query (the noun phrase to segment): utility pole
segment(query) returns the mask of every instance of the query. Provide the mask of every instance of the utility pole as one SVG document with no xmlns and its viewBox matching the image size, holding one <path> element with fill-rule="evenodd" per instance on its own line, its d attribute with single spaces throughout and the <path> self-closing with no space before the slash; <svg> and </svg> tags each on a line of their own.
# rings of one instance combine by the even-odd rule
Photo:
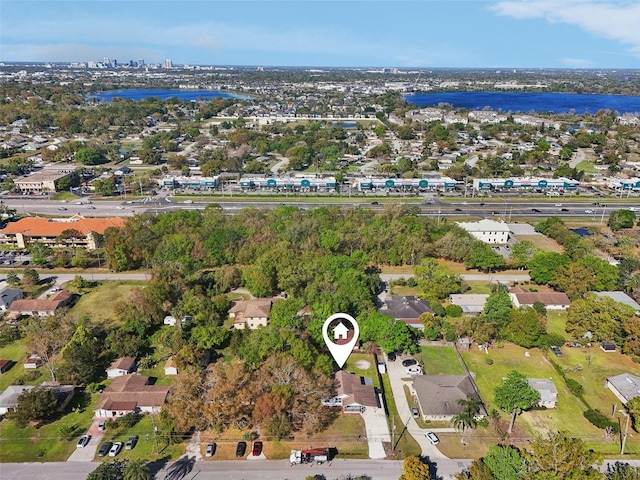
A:
<svg viewBox="0 0 640 480">
<path fill-rule="evenodd" d="M 155 453 L 158 454 L 158 450 L 157 433 L 157 428 L 155 425 L 153 414 L 151 414 L 150 417 L 152 422 L 154 438 L 155 446 Z"/>
<path fill-rule="evenodd" d="M 626 421 L 624 434 L 622 438 L 621 449 L 621 455 L 624 455 L 625 446 L 628 433 L 628 431 L 630 416 L 629 414 L 622 410 L 618 411 L 623 414 L 626 418 Z"/>
</svg>

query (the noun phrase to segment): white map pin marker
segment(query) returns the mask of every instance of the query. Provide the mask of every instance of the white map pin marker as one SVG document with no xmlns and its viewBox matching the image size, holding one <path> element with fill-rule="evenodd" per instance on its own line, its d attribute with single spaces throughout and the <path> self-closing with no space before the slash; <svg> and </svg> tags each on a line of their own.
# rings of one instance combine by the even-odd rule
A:
<svg viewBox="0 0 640 480">
<path fill-rule="evenodd" d="M 328 348 L 334 359 L 340 368 L 342 368 L 352 351 L 359 337 L 359 327 L 355 319 L 350 315 L 343 313 L 338 313 L 331 316 L 325 321 L 322 331 L 323 337 Z M 328 331 L 332 323 L 335 323 L 332 328 L 332 338 L 329 337 Z"/>
</svg>

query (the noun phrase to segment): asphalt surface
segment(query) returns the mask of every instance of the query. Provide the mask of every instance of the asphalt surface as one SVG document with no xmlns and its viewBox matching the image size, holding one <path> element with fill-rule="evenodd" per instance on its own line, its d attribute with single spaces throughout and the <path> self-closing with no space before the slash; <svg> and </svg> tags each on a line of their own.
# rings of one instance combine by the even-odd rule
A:
<svg viewBox="0 0 640 480">
<path fill-rule="evenodd" d="M 151 466 L 157 480 L 203 480 L 223 479 L 236 480 L 302 480 L 311 475 L 322 474 L 328 479 L 345 478 L 349 476 L 366 475 L 373 480 L 397 480 L 402 472 L 402 462 L 385 460 L 337 460 L 321 465 L 297 465 L 291 466 L 287 460 L 265 461 L 194 461 L 184 456 L 181 461 L 168 464 L 156 463 Z M 0 463 L 0 478 L 15 480 L 84 480 L 89 473 L 99 466 L 99 462 L 61 462 L 57 463 Z M 472 462 L 467 459 L 439 459 L 432 465 L 436 475 L 431 477 L 446 480 L 454 479 L 453 475 L 462 471 Z M 606 460 L 600 467 L 601 471 L 606 472 L 608 463 L 614 464 L 616 460 Z M 632 459 L 624 461 L 640 467 L 640 460 Z"/>
<path fill-rule="evenodd" d="M 252 207 L 274 208 L 281 205 L 289 205 L 304 209 L 330 205 L 349 207 L 361 207 L 382 210 L 385 203 L 363 198 L 355 201 L 345 198 L 344 202 L 328 196 L 326 202 L 321 198 L 315 198 L 313 202 L 307 202 L 304 197 L 278 197 L 273 201 L 267 202 L 262 199 L 253 200 L 248 196 L 243 196 L 241 200 L 235 200 L 230 196 L 222 198 L 211 198 L 211 202 L 203 202 L 202 197 L 180 200 L 175 197 L 171 200 L 163 196 L 157 196 L 146 201 L 106 200 L 97 200 L 87 204 L 49 200 L 44 197 L 22 196 L 1 196 L 2 200 L 7 207 L 14 209 L 20 214 L 33 214 L 62 217 L 66 217 L 78 214 L 88 217 L 101 217 L 112 216 L 127 217 L 139 213 L 150 213 L 155 214 L 180 209 L 201 210 L 212 203 L 216 203 L 229 213 Z M 446 204 L 437 199 L 430 204 L 426 204 L 416 198 L 416 203 L 406 204 L 420 208 L 420 215 L 439 218 L 452 216 L 463 218 L 467 216 L 482 217 L 499 217 L 503 218 L 520 217 L 544 218 L 552 215 L 595 220 L 602 219 L 614 210 L 637 206 L 638 202 L 634 199 L 608 206 L 594 206 L 591 202 L 569 203 L 559 198 L 557 203 L 526 202 L 512 203 L 505 198 L 498 201 L 493 200 L 482 202 L 471 201 L 464 203 Z M 602 199 L 602 203 L 606 203 L 607 199 Z"/>
</svg>

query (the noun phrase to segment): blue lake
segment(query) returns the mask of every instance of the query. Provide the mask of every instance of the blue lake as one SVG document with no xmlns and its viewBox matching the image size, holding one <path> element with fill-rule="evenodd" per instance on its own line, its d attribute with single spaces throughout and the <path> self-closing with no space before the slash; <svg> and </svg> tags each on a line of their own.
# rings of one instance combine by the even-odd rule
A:
<svg viewBox="0 0 640 480">
<path fill-rule="evenodd" d="M 231 98 L 246 99 L 251 97 L 233 94 L 221 91 L 209 90 L 194 90 L 172 89 L 129 89 L 127 90 L 109 91 L 96 94 L 87 95 L 86 99 L 96 99 L 109 102 L 116 98 L 130 99 L 136 101 L 142 100 L 151 97 L 156 97 L 165 100 L 169 98 L 177 98 L 181 100 L 196 101 L 209 100 L 213 98 Z"/>
<path fill-rule="evenodd" d="M 495 111 L 528 113 L 533 112 L 549 112 L 557 114 L 574 112 L 578 114 L 590 113 L 594 114 L 601 109 L 610 109 L 621 113 L 635 113 L 640 112 L 640 96 L 554 93 L 510 92 L 443 92 L 441 93 L 419 93 L 403 95 L 406 101 L 419 107 L 436 106 L 444 102 L 456 108 L 464 108 L 470 110 L 480 110 L 487 108 Z"/>
</svg>

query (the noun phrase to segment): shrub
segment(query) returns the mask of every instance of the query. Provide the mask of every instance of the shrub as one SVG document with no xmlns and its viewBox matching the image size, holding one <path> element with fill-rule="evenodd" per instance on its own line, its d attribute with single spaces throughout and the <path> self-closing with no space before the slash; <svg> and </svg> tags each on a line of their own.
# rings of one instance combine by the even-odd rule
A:
<svg viewBox="0 0 640 480">
<path fill-rule="evenodd" d="M 494 362 L 493 359 L 489 358 L 485 358 L 485 361 L 486 365 L 493 365 Z"/>
<path fill-rule="evenodd" d="M 603 429 L 610 428 L 613 433 L 619 433 L 620 429 L 619 424 L 612 421 L 605 415 L 597 409 L 590 409 L 583 413 L 584 417 L 592 424 L 597 427 Z"/>
<path fill-rule="evenodd" d="M 575 380 L 570 378 L 565 378 L 566 384 L 569 389 L 574 395 L 579 397 L 582 396 L 584 390 L 582 384 Z"/>
<path fill-rule="evenodd" d="M 460 317 L 462 314 L 462 308 L 458 305 L 449 305 L 445 308 L 445 312 L 447 316 L 455 318 Z"/>
<path fill-rule="evenodd" d="M 143 415 L 133 412 L 129 412 L 123 416 L 118 419 L 119 424 L 125 428 L 131 428 L 139 422 Z"/>
</svg>

